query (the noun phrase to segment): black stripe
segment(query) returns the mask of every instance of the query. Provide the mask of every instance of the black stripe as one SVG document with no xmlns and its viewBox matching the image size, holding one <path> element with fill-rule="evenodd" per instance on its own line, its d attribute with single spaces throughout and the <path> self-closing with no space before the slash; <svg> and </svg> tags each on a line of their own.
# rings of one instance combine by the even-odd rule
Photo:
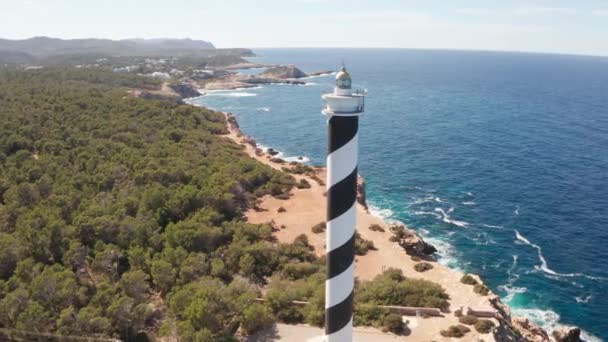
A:
<svg viewBox="0 0 608 342">
<path fill-rule="evenodd" d="M 357 172 L 357 167 L 355 167 L 353 171 L 346 177 L 334 185 L 329 188 L 327 195 L 328 200 L 327 215 L 327 221 L 330 221 L 340 216 L 353 206 L 356 200 Z"/>
<path fill-rule="evenodd" d="M 344 272 L 354 261 L 354 252 L 355 234 L 353 233 L 349 240 L 339 247 L 334 249 L 327 254 L 327 279 L 331 281 L 331 279 L 340 274 Z"/>
<path fill-rule="evenodd" d="M 329 120 L 328 129 L 329 143 L 328 145 L 330 154 L 348 143 L 357 134 L 358 128 L 358 116 L 332 116 Z"/>
<path fill-rule="evenodd" d="M 349 295 L 345 300 L 338 304 L 325 310 L 326 316 L 325 332 L 327 336 L 340 330 L 350 322 L 352 316 L 353 296 L 352 290 Z"/>
</svg>

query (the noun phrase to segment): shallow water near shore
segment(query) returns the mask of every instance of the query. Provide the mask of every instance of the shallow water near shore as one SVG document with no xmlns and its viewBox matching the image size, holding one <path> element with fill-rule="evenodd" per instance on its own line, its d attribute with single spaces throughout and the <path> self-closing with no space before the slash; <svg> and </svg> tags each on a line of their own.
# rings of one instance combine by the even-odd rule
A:
<svg viewBox="0 0 608 342">
<path fill-rule="evenodd" d="M 608 143 L 608 58 L 531 54 L 442 51 L 364 49 L 257 49 L 259 63 L 293 63 L 307 72 L 334 69 L 344 60 L 353 77 L 354 86 L 370 90 L 360 126 L 360 172 L 368 182 L 368 199 L 375 214 L 400 221 L 417 230 L 440 250 L 442 264 L 480 275 L 486 283 L 510 305 L 516 315 L 525 315 L 550 330 L 560 324 L 574 324 L 585 330 L 589 340 L 608 339 L 608 303 L 603 292 L 608 285 Z M 218 92 L 192 100 L 196 104 L 234 113 L 244 133 L 254 136 L 260 144 L 279 150 L 284 158 L 303 156 L 313 164 L 324 165 L 326 146 L 325 118 L 320 114 L 320 92 L 333 86 L 333 75 L 305 79 L 307 86 L 269 85 L 260 88 Z"/>
</svg>

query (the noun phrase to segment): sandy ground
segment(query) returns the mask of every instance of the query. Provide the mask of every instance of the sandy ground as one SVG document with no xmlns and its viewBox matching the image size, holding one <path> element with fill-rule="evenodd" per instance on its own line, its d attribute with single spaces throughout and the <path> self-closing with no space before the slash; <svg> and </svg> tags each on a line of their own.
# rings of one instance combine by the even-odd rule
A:
<svg viewBox="0 0 608 342">
<path fill-rule="evenodd" d="M 369 213 L 361 204 L 357 207 L 357 230 L 363 238 L 374 242 L 377 250 L 356 258 L 356 276 L 360 279 L 370 279 L 389 267 L 401 269 L 406 277 L 426 279 L 442 285 L 450 297 L 450 312 L 445 313 L 444 317 L 428 318 L 405 317 L 415 323 L 410 325 L 412 332 L 408 337 L 399 337 L 398 340 L 419 341 L 446 341 L 457 340 L 443 337 L 438 333 L 451 325 L 458 324 L 458 319 L 452 312 L 461 307 L 470 307 L 475 310 L 484 310 L 493 311 L 487 296 L 482 296 L 473 292 L 472 286 L 463 284 L 459 281 L 463 274 L 448 268 L 436 262 L 432 262 L 434 268 L 423 273 L 417 272 L 413 268 L 416 263 L 395 243 L 388 240 L 391 235 L 387 228 L 385 232 L 372 231 L 367 228 L 372 224 L 378 224 L 386 228 L 389 226 L 380 218 Z M 306 234 L 318 255 L 325 254 L 325 234 L 315 234 L 311 232 L 311 227 L 326 220 L 326 208 L 325 186 L 320 185 L 308 176 L 294 175 L 296 179 L 306 178 L 312 186 L 310 189 L 293 189 L 291 198 L 287 200 L 280 200 L 269 196 L 264 198 L 261 207 L 263 211 L 249 210 L 246 215 L 250 223 L 265 223 L 273 221 L 279 226 L 286 226 L 275 233 L 278 240 L 282 242 L 292 242 L 297 235 Z M 323 332 L 319 329 L 302 326 L 290 326 L 278 325 L 279 334 L 275 338 L 267 341 L 303 341 Z M 366 329 L 374 334 L 359 334 L 356 341 L 385 341 L 397 339 L 394 335 L 382 333 L 374 329 Z M 269 155 L 256 156 L 254 146 L 246 144 L 245 150 L 249 156 L 267 165 L 280 170 L 283 165 L 271 162 Z M 481 335 L 473 330 L 458 341 L 494 341 L 493 336 L 489 334 Z M 244 142 L 237 130 L 231 129 L 227 137 L 240 144 Z M 325 172 L 321 168 L 317 176 L 325 181 Z M 286 212 L 278 213 L 278 207 L 286 208 Z"/>
</svg>

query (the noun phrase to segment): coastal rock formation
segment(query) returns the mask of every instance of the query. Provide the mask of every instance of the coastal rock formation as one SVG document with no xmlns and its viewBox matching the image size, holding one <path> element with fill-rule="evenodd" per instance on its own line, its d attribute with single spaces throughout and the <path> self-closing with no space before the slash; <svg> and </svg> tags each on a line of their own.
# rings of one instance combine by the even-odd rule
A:
<svg viewBox="0 0 608 342">
<path fill-rule="evenodd" d="M 320 71 L 307 74 L 308 77 L 313 77 L 317 76 L 328 75 L 333 73 L 333 71 L 329 70 L 322 70 L 324 71 Z"/>
<path fill-rule="evenodd" d="M 175 83 L 167 85 L 175 92 L 180 96 L 183 98 L 190 98 L 200 96 L 201 94 L 196 88 L 196 87 L 191 84 L 183 82 L 179 83 Z"/>
<path fill-rule="evenodd" d="M 426 243 L 419 235 L 412 231 L 406 228 L 402 225 L 396 225 L 388 228 L 398 239 L 399 244 L 408 254 L 413 255 L 430 255 L 438 251 L 436 248 L 430 244 Z"/>
<path fill-rule="evenodd" d="M 266 77 L 270 78 L 291 79 L 295 79 L 305 77 L 308 75 L 293 65 L 281 65 L 283 66 L 278 66 L 266 69 L 265 71 L 257 76 L 264 78 Z"/>
<path fill-rule="evenodd" d="M 581 329 L 577 327 L 565 327 L 560 329 L 556 330 L 552 333 L 553 336 L 557 342 L 580 342 L 582 341 L 580 336 L 581 332 Z"/>
<path fill-rule="evenodd" d="M 361 204 L 368 211 L 368 207 L 366 201 L 366 188 L 365 181 L 363 177 L 359 175 L 357 179 L 357 202 Z"/>
<path fill-rule="evenodd" d="M 532 323 L 529 319 L 517 317 L 512 320 L 512 326 L 526 339 L 523 341 L 536 342 L 545 342 L 550 341 L 549 337 L 546 331 Z"/>
</svg>

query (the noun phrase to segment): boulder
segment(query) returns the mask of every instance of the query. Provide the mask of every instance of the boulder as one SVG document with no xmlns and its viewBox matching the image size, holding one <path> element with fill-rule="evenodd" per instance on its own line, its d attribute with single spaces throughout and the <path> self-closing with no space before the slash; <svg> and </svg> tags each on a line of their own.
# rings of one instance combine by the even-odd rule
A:
<svg viewBox="0 0 608 342">
<path fill-rule="evenodd" d="M 552 334 L 556 341 L 557 342 L 582 342 L 580 335 L 581 333 L 581 329 L 577 327 L 564 327 L 553 331 Z"/>
</svg>

